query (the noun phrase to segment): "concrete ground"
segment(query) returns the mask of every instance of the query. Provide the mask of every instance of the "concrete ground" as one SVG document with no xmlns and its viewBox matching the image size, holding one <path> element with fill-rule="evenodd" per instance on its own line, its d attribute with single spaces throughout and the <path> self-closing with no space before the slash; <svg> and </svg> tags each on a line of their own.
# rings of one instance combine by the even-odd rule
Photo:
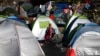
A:
<svg viewBox="0 0 100 56">
<path fill-rule="evenodd" d="M 49 44 L 41 43 L 43 44 L 42 47 L 43 50 L 46 56 L 65 56 L 66 52 L 66 49 L 64 48 L 62 48 L 62 44 L 56 44 L 58 45 L 53 44 Z"/>
</svg>

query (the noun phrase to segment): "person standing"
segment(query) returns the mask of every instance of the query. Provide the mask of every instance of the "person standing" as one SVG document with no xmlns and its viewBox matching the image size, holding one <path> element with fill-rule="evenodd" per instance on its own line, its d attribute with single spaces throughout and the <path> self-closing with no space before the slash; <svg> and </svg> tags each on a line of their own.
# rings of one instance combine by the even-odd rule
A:
<svg viewBox="0 0 100 56">
<path fill-rule="evenodd" d="M 49 24 L 49 26 L 46 31 L 45 38 L 45 43 L 48 44 L 49 44 L 50 40 L 54 35 L 55 33 L 54 29 L 53 29 L 51 24 Z"/>
</svg>

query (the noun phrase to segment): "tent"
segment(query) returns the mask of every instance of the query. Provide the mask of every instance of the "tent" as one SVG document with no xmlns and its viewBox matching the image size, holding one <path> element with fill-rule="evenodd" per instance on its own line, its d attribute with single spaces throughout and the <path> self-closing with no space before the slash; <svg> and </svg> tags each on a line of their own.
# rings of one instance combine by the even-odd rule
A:
<svg viewBox="0 0 100 56">
<path fill-rule="evenodd" d="M 0 36 L 0 56 L 45 56 L 44 52 L 43 51 L 35 37 L 29 29 L 29 28 L 24 25 L 24 24 L 14 20 L 6 19 L 4 20 L 0 20 L 0 33 L 1 31 Z"/>
<path fill-rule="evenodd" d="M 70 55 L 79 56 L 100 56 L 100 43 L 99 45 L 100 41 L 100 26 L 96 25 L 98 24 L 92 23 L 88 23 L 90 24 L 86 24 L 84 27 L 77 31 L 70 43 L 69 46 L 70 44 L 70 48 L 69 48 L 67 53 L 70 53 L 68 54 L 66 55 L 68 56 L 72 56 Z"/>
<path fill-rule="evenodd" d="M 9 19 L 18 21 L 23 23 L 26 24 L 26 21 L 14 15 L 7 17 Z"/>
<path fill-rule="evenodd" d="M 66 26 L 66 30 L 68 27 L 71 27 L 71 30 L 73 30 L 75 27 L 78 26 L 78 24 L 85 24 L 85 23 L 89 23 L 90 22 L 89 19 L 86 16 L 77 13 L 77 14 L 72 15 L 72 17 L 69 20 Z M 72 26 L 69 26 L 71 24 L 71 22 L 73 22 Z M 75 20 L 74 23 L 73 20 Z M 78 18 L 77 17 L 78 17 Z M 77 19 L 76 18 L 77 18 Z M 76 20 L 75 19 L 76 19 Z"/>
<path fill-rule="evenodd" d="M 21 5 L 26 12 L 30 9 L 34 7 L 33 6 L 31 3 L 25 2 Z"/>
<path fill-rule="evenodd" d="M 50 22 L 50 24 L 51 24 L 53 29 L 54 29 L 56 34 L 60 34 L 60 32 L 57 26 L 54 22 L 54 21 L 49 18 L 50 17 L 40 15 L 36 21 L 35 22 L 33 26 L 32 32 L 34 36 L 37 36 L 35 37 L 39 40 L 44 40 L 45 33 L 47 28 Z"/>
<path fill-rule="evenodd" d="M 67 42 L 65 41 L 67 40 L 69 35 L 72 31 L 73 29 L 73 31 L 77 29 L 74 28 L 77 28 L 79 24 L 83 24 L 90 23 L 90 22 L 87 18 L 86 16 L 79 14 L 74 14 L 69 20 L 66 25 L 65 29 L 64 30 L 64 35 L 62 39 L 63 42 Z M 79 27 L 79 29 L 80 29 L 80 28 Z"/>
<path fill-rule="evenodd" d="M 89 23 L 84 24 L 84 27 L 83 27 L 77 31 L 74 35 L 72 40 L 71 41 L 69 45 L 72 46 L 77 38 L 83 33 L 89 31 L 93 31 L 94 28 L 96 28 L 96 26 L 99 27 L 96 23 L 91 22 Z M 93 27 L 93 28 L 92 29 L 92 27 Z M 83 32 L 83 30 L 84 30 L 84 31 Z"/>
</svg>

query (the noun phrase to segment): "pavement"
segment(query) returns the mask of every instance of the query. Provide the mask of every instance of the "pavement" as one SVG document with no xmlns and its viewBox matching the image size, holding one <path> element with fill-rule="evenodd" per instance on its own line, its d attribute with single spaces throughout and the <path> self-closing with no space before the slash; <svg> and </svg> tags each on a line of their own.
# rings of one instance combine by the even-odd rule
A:
<svg viewBox="0 0 100 56">
<path fill-rule="evenodd" d="M 65 52 L 66 49 L 61 47 L 61 44 L 55 44 L 57 45 L 53 44 L 49 44 L 41 43 L 43 44 L 42 47 L 43 50 L 46 56 L 65 56 L 66 50 Z"/>
</svg>

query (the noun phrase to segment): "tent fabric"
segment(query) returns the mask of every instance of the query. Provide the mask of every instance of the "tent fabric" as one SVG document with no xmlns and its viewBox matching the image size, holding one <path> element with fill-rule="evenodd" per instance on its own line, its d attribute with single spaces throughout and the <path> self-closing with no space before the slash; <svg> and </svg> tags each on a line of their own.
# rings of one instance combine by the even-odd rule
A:
<svg viewBox="0 0 100 56">
<path fill-rule="evenodd" d="M 63 38 L 62 41 L 65 42 L 66 42 L 66 41 L 68 38 L 68 36 L 71 32 L 73 30 L 80 24 L 85 24 L 90 22 L 86 17 L 80 14 L 74 14 L 69 20 L 66 25 Z"/>
<path fill-rule="evenodd" d="M 65 35 L 64 36 L 65 39 L 67 35 L 75 28 L 80 24 L 83 24 L 90 23 L 90 22 L 86 17 L 79 14 L 74 14 L 69 20 L 66 25 L 64 32 Z"/>
<path fill-rule="evenodd" d="M 7 16 L 0 15 L 0 21 L 3 21 L 8 18 L 6 18 Z"/>
<path fill-rule="evenodd" d="M 76 18 L 71 22 L 69 26 L 64 33 L 64 35 L 62 39 L 63 43 L 64 42 L 67 40 L 71 27 L 75 21 L 76 21 L 78 17 Z"/>
<path fill-rule="evenodd" d="M 33 5 L 30 3 L 26 2 L 21 5 L 25 11 L 27 11 L 31 8 L 33 8 Z"/>
<path fill-rule="evenodd" d="M 78 24 L 82 24 L 89 23 L 90 22 L 87 17 L 80 14 L 74 14 L 70 19 L 66 27 L 67 28 L 72 21 L 77 17 L 78 17 L 78 18 L 73 25 L 71 29 L 72 31 Z"/>
<path fill-rule="evenodd" d="M 99 45 L 100 41 L 100 32 L 88 31 L 90 32 L 84 32 L 86 33 L 82 34 L 83 35 L 79 37 L 75 43 L 73 47 L 73 48 L 75 51 L 77 56 L 84 56 L 82 55 L 87 56 L 91 56 L 89 55 L 94 56 L 100 56 L 100 43 Z"/>
<path fill-rule="evenodd" d="M 71 48 L 75 50 L 76 56 L 100 56 L 100 44 L 99 46 L 100 40 L 100 26 L 96 25 L 98 24 L 92 23 L 88 23 L 90 24 L 86 24 L 83 28 L 76 32 L 76 33 L 71 41 L 70 46 Z"/>
<path fill-rule="evenodd" d="M 91 22 L 92 23 L 87 23 L 83 26 L 85 27 L 83 27 L 79 30 L 77 31 L 73 37 L 73 38 L 70 43 L 70 44 L 68 45 L 73 46 L 74 43 L 81 34 L 88 31 L 95 31 L 93 30 L 97 31 L 96 27 L 100 27 L 95 23 Z"/>
<path fill-rule="evenodd" d="M 29 29 L 29 28 L 24 25 L 22 24 L 24 23 L 20 23 L 20 22 L 8 19 L 4 20 L 1 24 L 0 22 L 0 32 L 1 30 L 0 37 L 0 56 L 45 56 L 45 55 L 38 42 L 35 37 Z"/>
<path fill-rule="evenodd" d="M 78 26 L 78 24 L 85 24 L 85 23 L 90 23 L 90 21 L 88 20 L 88 18 L 85 16 L 78 13 L 72 15 L 72 17 L 68 21 L 66 24 L 65 28 L 63 32 L 65 32 L 67 28 L 68 28 L 69 26 L 71 27 L 69 31 L 71 32 L 74 28 Z M 76 21 L 74 21 L 78 17 L 78 19 Z M 71 25 L 71 23 L 75 23 Z M 70 25 L 71 25 L 71 26 Z"/>
<path fill-rule="evenodd" d="M 74 34 L 83 27 L 85 26 L 82 24 L 81 24 L 79 25 L 70 32 L 67 36 L 65 40 L 65 46 L 68 47 L 69 45 L 69 44 L 73 38 Z"/>
<path fill-rule="evenodd" d="M 20 53 L 19 50 L 20 52 L 19 47 L 17 40 L 17 36 L 15 34 L 17 33 L 13 30 L 15 29 L 12 27 L 14 25 L 9 22 L 5 22 L 7 21 L 3 22 L 0 24 L 0 33 L 1 31 L 0 36 L 0 56 L 20 56 Z"/>
<path fill-rule="evenodd" d="M 43 16 L 39 16 L 35 23 L 34 23 L 32 31 L 33 35 L 35 35 L 38 40 L 44 40 L 44 38 L 47 27 L 43 28 L 40 28 L 41 23 L 40 25 L 39 22 L 46 22 L 46 21 L 50 23 L 51 24 L 53 29 L 55 30 L 55 34 L 60 34 L 60 32 L 57 26 L 54 22 L 54 21 L 49 18 L 50 17 Z M 45 25 L 48 26 L 46 24 L 43 24 L 43 26 Z"/>
<path fill-rule="evenodd" d="M 26 21 L 21 19 L 18 17 L 14 15 L 10 16 L 7 18 L 10 19 L 18 21 L 23 23 L 26 24 Z"/>
</svg>

